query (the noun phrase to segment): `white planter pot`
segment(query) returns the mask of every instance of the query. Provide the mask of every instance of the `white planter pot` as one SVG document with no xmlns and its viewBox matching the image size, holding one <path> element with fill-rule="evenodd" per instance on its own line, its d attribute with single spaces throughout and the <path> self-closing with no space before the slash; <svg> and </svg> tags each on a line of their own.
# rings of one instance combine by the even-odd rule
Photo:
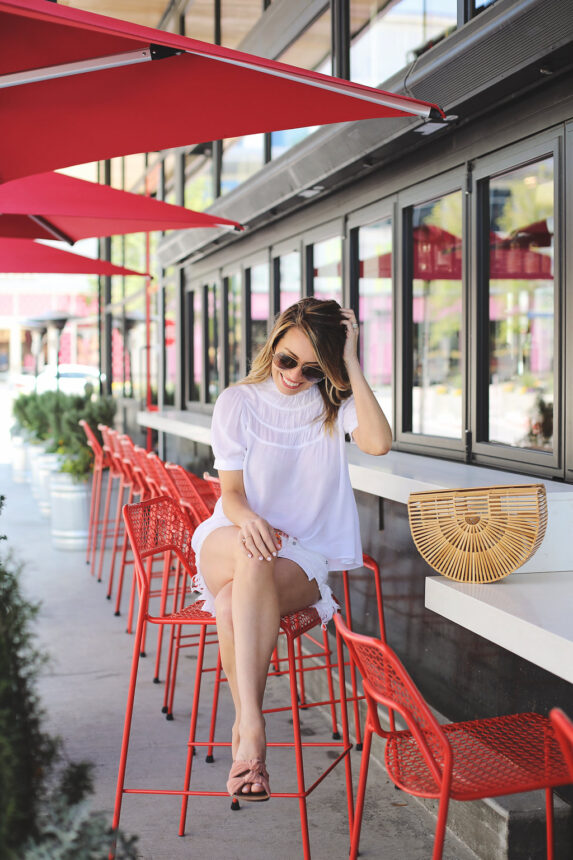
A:
<svg viewBox="0 0 573 860">
<path fill-rule="evenodd" d="M 28 453 L 30 445 L 23 436 L 13 436 L 11 439 L 12 454 L 11 458 L 12 464 L 12 478 L 15 483 L 26 483 L 29 479 L 29 460 Z"/>
<path fill-rule="evenodd" d="M 58 549 L 67 550 L 85 550 L 87 546 L 89 519 L 89 504 L 90 482 L 84 481 L 78 482 L 68 473 L 52 472 L 50 483 L 51 511 L 51 529 L 53 545 Z"/>
<path fill-rule="evenodd" d="M 31 444 L 28 453 L 29 458 L 31 490 L 34 498 L 38 499 L 40 493 L 38 464 L 38 460 L 45 452 L 45 444 L 41 443 L 36 444 Z"/>
<path fill-rule="evenodd" d="M 51 476 L 59 468 L 60 458 L 56 453 L 44 453 L 37 458 L 36 463 L 38 494 L 37 498 L 41 513 L 46 517 L 50 516 L 51 506 Z"/>
</svg>

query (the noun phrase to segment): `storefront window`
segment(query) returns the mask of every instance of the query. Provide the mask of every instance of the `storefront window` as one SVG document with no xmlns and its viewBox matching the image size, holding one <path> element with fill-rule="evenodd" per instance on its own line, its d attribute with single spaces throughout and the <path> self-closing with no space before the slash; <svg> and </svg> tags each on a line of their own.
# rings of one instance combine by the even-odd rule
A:
<svg viewBox="0 0 573 860">
<path fill-rule="evenodd" d="M 331 17 L 329 8 L 312 24 L 301 35 L 279 58 L 281 62 L 303 68 L 320 72 L 326 74 L 332 74 L 331 51 Z M 271 158 L 277 157 L 316 130 L 317 126 L 277 131 L 271 132 Z"/>
<path fill-rule="evenodd" d="M 165 378 L 164 405 L 172 405 L 175 401 L 175 393 L 177 381 L 177 360 L 175 331 L 176 327 L 177 305 L 176 301 L 177 293 L 174 271 L 172 267 L 167 272 L 167 280 L 164 288 L 165 292 Z"/>
<path fill-rule="evenodd" d="M 462 370 L 460 344 L 462 321 L 462 281 L 461 277 L 462 247 L 462 196 L 460 190 L 439 198 L 413 207 L 412 212 L 410 243 L 411 250 L 410 263 L 412 278 L 411 300 L 412 386 L 411 396 L 412 432 L 459 439 L 462 433 Z"/>
<path fill-rule="evenodd" d="M 553 229 L 554 207 L 554 158 L 548 158 L 489 179 L 489 441 L 520 447 L 551 451 L 553 447 L 554 355 L 554 238 Z"/>
<path fill-rule="evenodd" d="M 380 222 L 361 227 L 358 233 L 359 279 L 358 278 L 360 339 L 359 343 L 361 363 L 366 377 L 387 416 L 392 416 L 393 342 L 392 240 L 392 220 L 388 218 Z"/>
<path fill-rule="evenodd" d="M 225 194 L 232 190 L 262 168 L 264 161 L 264 134 L 255 134 L 224 140 L 223 147 L 221 174 L 221 195 Z"/>
<path fill-rule="evenodd" d="M 351 44 L 350 49 L 350 79 L 371 86 L 377 86 L 415 60 L 416 56 L 457 26 L 457 0 L 397 0 L 393 3 L 386 0 L 351 0 L 350 5 Z"/>
<path fill-rule="evenodd" d="M 212 152 L 212 144 L 205 144 L 194 148 L 185 158 L 185 177 L 184 204 L 186 208 L 198 211 L 202 211 L 214 202 L 214 176 Z"/>
<path fill-rule="evenodd" d="M 203 339 L 203 290 L 199 287 L 186 294 L 187 328 L 189 341 L 188 346 L 189 365 L 188 372 L 188 399 L 192 401 L 200 401 L 203 369 L 204 344 Z"/>
<path fill-rule="evenodd" d="M 267 338 L 270 312 L 270 287 L 269 266 L 265 263 L 250 267 L 250 347 L 249 366 L 251 361 L 265 343 Z"/>
<path fill-rule="evenodd" d="M 175 153 L 170 152 L 165 155 L 164 160 L 164 201 L 174 205 L 176 202 L 175 175 L 176 173 L 175 169 L 176 157 Z"/>
<path fill-rule="evenodd" d="M 221 310 L 221 297 L 220 288 L 217 283 L 210 283 L 207 287 L 207 330 L 208 334 L 207 353 L 208 362 L 207 371 L 207 398 L 208 402 L 214 402 L 220 391 L 220 332 Z"/>
<path fill-rule="evenodd" d="M 337 237 L 315 243 L 313 247 L 313 292 L 316 297 L 322 299 L 333 299 L 342 304 L 342 240 Z"/>
<path fill-rule="evenodd" d="M 299 252 L 292 252 L 279 257 L 279 311 L 282 312 L 300 299 L 302 292 L 301 259 Z"/>
<path fill-rule="evenodd" d="M 242 375 L 241 370 L 242 315 L 241 298 L 241 278 L 239 274 L 234 274 L 226 278 L 226 287 L 228 322 L 227 350 L 228 362 L 228 378 L 229 384 L 238 382 Z"/>
</svg>

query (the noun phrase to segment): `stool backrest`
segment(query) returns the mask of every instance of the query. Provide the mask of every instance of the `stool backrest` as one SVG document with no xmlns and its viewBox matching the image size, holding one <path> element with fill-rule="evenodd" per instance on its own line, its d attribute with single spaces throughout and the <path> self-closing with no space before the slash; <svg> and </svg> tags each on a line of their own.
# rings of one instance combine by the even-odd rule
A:
<svg viewBox="0 0 573 860">
<path fill-rule="evenodd" d="M 418 769 L 423 780 L 427 782 L 431 790 L 439 791 L 442 784 L 444 771 L 450 769 L 452 758 L 450 746 L 444 733 L 421 694 L 394 651 L 380 640 L 350 631 L 338 613 L 334 617 L 336 628 L 347 646 L 361 676 L 368 707 L 368 715 L 378 734 L 391 739 L 392 734 L 381 728 L 377 713 L 378 704 L 386 706 L 390 711 L 399 713 L 412 734 L 411 766 Z M 386 757 L 391 759 L 393 754 L 392 743 L 388 740 L 386 750 Z M 398 769 L 405 766 L 401 757 Z"/>
<path fill-rule="evenodd" d="M 550 712 L 549 716 L 566 762 L 572 782 L 573 782 L 573 723 L 565 713 L 560 708 L 553 708 Z"/>
<path fill-rule="evenodd" d="M 194 554 L 191 546 L 192 528 L 179 506 L 172 498 L 165 496 L 152 498 L 136 504 L 128 504 L 123 507 L 123 515 L 130 544 L 133 552 L 140 600 L 147 600 L 151 565 L 144 565 L 144 560 L 162 555 L 166 557 L 168 571 L 170 554 L 174 553 L 191 576 L 195 574 Z"/>
<path fill-rule="evenodd" d="M 182 466 L 176 464 L 166 463 L 166 469 L 178 490 L 182 499 L 187 502 L 194 511 L 200 521 L 207 519 L 212 513 L 214 506 L 214 502 L 209 503 L 207 499 L 200 494 L 191 476 Z"/>
</svg>

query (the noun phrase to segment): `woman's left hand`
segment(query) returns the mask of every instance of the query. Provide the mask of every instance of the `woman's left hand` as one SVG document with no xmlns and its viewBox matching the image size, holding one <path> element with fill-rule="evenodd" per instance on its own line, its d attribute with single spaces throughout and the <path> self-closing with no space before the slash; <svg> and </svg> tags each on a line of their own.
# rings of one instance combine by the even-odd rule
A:
<svg viewBox="0 0 573 860">
<path fill-rule="evenodd" d="M 346 365 L 357 360 L 357 348 L 359 327 L 353 310 L 348 308 L 343 308 L 341 311 L 343 318 L 342 324 L 346 327 L 346 339 L 343 354 L 343 358 Z"/>
</svg>

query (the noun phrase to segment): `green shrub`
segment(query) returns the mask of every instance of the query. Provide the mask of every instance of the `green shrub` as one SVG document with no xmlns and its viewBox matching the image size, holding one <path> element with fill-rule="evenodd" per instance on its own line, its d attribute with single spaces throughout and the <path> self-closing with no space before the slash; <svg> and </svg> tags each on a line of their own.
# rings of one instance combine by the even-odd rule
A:
<svg viewBox="0 0 573 860">
<path fill-rule="evenodd" d="M 112 841 L 112 832 L 105 814 L 90 810 L 87 799 L 92 790 L 91 763 L 66 763 L 62 755 L 61 742 L 44 731 L 42 724 L 44 716 L 36 689 L 38 674 L 46 659 L 34 646 L 32 629 L 39 607 L 24 600 L 19 587 L 20 567 L 9 554 L 3 553 L 0 558 L 0 858 L 6 860 L 106 860 Z M 120 831 L 117 835 L 116 857 L 120 860 L 133 860 L 137 857 L 135 837 L 126 838 Z M 0 511 L 5 500 L 0 496 Z"/>
</svg>

